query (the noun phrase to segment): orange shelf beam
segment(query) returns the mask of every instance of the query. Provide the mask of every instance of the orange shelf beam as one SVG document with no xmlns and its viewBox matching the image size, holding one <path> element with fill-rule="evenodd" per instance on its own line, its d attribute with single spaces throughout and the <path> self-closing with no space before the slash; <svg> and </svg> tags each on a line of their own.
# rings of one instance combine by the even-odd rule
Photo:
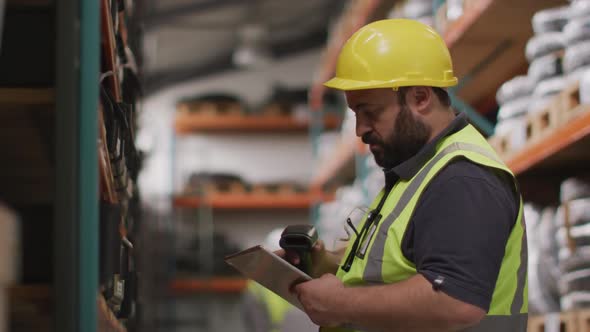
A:
<svg viewBox="0 0 590 332">
<path fill-rule="evenodd" d="M 230 131 L 253 132 L 270 132 L 293 131 L 305 131 L 309 129 L 309 121 L 302 121 L 290 116 L 282 116 L 278 115 L 268 116 L 246 116 L 237 114 L 225 115 L 214 115 L 192 114 L 184 112 L 177 115 L 175 122 L 176 134 L 187 134 L 195 132 L 219 132 Z M 335 129 L 340 125 L 341 119 L 336 116 L 326 116 L 324 121 L 324 127 L 328 129 Z"/>
<path fill-rule="evenodd" d="M 248 280 L 240 278 L 213 278 L 209 279 L 177 279 L 172 281 L 169 286 L 174 293 L 201 293 L 205 292 L 216 293 L 239 293 L 246 289 Z"/>
<path fill-rule="evenodd" d="M 333 194 L 318 194 L 314 192 L 308 193 L 294 193 L 290 194 L 280 193 L 216 193 L 210 194 L 205 197 L 193 196 L 176 196 L 173 203 L 175 207 L 190 208 L 197 208 L 204 205 L 209 206 L 215 209 L 306 209 L 319 202 L 333 199 Z"/>
<path fill-rule="evenodd" d="M 474 2 L 473 6 L 466 11 L 461 17 L 451 24 L 445 33 L 444 32 L 443 38 L 448 47 L 452 48 L 455 44 L 483 13 L 487 10 L 494 0 L 479 0 L 476 2 Z"/>
<path fill-rule="evenodd" d="M 522 150 L 508 159 L 507 164 L 512 171 L 518 175 L 541 164 L 544 161 L 550 158 L 563 149 L 573 145 L 582 139 L 590 136 L 590 108 L 587 106 L 580 106 L 588 108 L 583 114 L 569 122 L 565 125 L 556 129 L 549 135 L 527 146 Z"/>
<path fill-rule="evenodd" d="M 49 105 L 55 103 L 55 92 L 53 88 L 0 88 L 0 104 L 5 105 Z"/>
</svg>

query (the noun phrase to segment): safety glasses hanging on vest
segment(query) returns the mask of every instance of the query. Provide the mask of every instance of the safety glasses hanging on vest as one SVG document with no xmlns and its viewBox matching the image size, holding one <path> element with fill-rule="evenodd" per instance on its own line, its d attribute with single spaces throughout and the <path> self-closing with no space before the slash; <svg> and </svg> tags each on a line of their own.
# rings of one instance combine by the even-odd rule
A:
<svg viewBox="0 0 590 332">
<path fill-rule="evenodd" d="M 345 222 L 352 228 L 356 235 L 355 240 L 344 263 L 341 267 L 344 271 L 348 272 L 350 269 L 355 258 L 356 257 L 363 259 L 366 253 L 370 241 L 373 236 L 382 217 L 380 212 L 392 188 L 393 187 L 387 186 L 379 203 L 376 208 L 368 212 L 365 223 L 359 233 L 357 230 L 349 216 Z"/>
</svg>

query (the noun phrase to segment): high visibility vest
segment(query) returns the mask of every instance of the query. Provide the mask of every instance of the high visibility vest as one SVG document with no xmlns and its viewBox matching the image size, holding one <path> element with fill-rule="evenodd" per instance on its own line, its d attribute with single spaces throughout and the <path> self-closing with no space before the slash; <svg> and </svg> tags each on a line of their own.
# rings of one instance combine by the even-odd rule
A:
<svg viewBox="0 0 590 332">
<path fill-rule="evenodd" d="M 298 310 L 285 300 L 278 295 L 260 285 L 254 281 L 250 281 L 248 285 L 248 291 L 252 293 L 260 302 L 264 304 L 267 314 L 268 314 L 271 326 L 271 332 L 280 332 L 281 330 L 284 319 L 288 311 L 293 309 Z"/>
<path fill-rule="evenodd" d="M 395 283 L 405 280 L 417 274 L 415 264 L 404 257 L 401 246 L 404 235 L 420 197 L 432 179 L 448 164 L 458 158 L 465 158 L 477 164 L 502 171 L 511 176 L 516 190 L 517 189 L 513 174 L 501 160 L 482 135 L 470 124 L 461 130 L 443 139 L 437 144 L 435 154 L 410 180 L 399 180 L 390 191 L 380 212 L 382 216 L 373 231 L 370 230 L 359 246 L 360 250 L 366 249 L 363 255 L 357 256 L 348 272 L 338 269 L 337 276 L 347 286 L 369 285 Z M 505 252 L 496 283 L 489 310 L 485 318 L 477 325 L 465 330 L 471 332 L 493 332 L 506 331 L 515 332 L 526 331 L 528 312 L 527 261 L 527 245 L 521 198 L 518 217 L 512 229 L 505 247 Z M 371 207 L 375 209 L 386 191 L 382 191 L 376 198 Z M 322 328 L 321 331 L 352 331 L 344 328 L 335 329 Z M 351 240 L 344 257 L 348 256 L 353 240 Z"/>
</svg>

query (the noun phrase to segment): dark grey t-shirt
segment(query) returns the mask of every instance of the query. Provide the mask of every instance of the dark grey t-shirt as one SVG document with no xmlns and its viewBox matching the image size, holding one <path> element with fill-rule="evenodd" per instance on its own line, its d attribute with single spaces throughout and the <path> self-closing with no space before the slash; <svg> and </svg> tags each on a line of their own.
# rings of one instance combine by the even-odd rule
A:
<svg viewBox="0 0 590 332">
<path fill-rule="evenodd" d="M 511 180 L 506 174 L 474 163 L 465 159 L 458 159 L 448 164 L 429 184 L 420 198 L 402 241 L 402 252 L 407 259 L 414 263 L 418 271 L 437 288 L 452 297 L 488 311 L 509 235 L 518 215 L 519 199 Z M 436 152 L 436 144 L 444 138 L 464 128 L 468 123 L 465 115 L 459 115 L 441 134 L 428 144 L 415 156 L 385 173 L 386 185 L 390 187 L 400 179 L 411 179 Z M 441 286 L 433 281 L 437 280 L 442 281 Z"/>
<path fill-rule="evenodd" d="M 443 282 L 439 289 L 452 297 L 477 306 L 487 311 L 490 304 L 509 235 L 518 215 L 519 206 L 509 183 L 489 169 L 464 160 L 460 160 L 447 165 L 433 180 L 420 198 L 402 241 L 402 251 L 405 257 L 415 264 L 419 273 L 431 282 L 440 277 Z"/>
</svg>

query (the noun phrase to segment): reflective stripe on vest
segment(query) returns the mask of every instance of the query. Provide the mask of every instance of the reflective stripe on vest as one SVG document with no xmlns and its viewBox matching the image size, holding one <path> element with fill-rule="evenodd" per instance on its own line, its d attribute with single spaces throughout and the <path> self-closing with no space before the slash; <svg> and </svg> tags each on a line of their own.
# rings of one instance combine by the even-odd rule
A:
<svg viewBox="0 0 590 332">
<path fill-rule="evenodd" d="M 378 226 L 373 239 L 368 239 L 369 244 L 367 254 L 364 259 L 356 258 L 350 271 L 346 273 L 339 269 L 338 275 L 346 285 L 381 284 L 401 281 L 417 274 L 415 266 L 403 256 L 401 249 L 401 241 L 419 198 L 430 181 L 451 161 L 460 157 L 466 158 L 475 163 L 501 171 L 513 176 L 509 169 L 504 165 L 487 142 L 472 126 L 468 125 L 458 132 L 445 138 L 437 146 L 437 152 L 410 181 L 399 181 L 390 193 L 382 210 L 384 217 Z M 522 324 L 526 327 L 526 314 L 528 310 L 527 289 L 527 255 L 526 236 L 521 199 L 518 217 L 508 239 L 488 315 L 481 323 L 467 330 L 471 332 L 495 330 L 496 331 L 526 331 Z"/>
</svg>

